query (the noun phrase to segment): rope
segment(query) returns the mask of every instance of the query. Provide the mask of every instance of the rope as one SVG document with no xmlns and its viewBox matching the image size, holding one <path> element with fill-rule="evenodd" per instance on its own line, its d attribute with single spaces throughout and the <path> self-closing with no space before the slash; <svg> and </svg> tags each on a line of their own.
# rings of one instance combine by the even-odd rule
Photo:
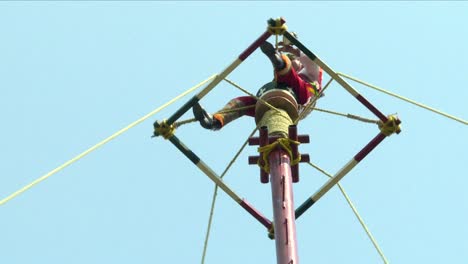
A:
<svg viewBox="0 0 468 264">
<path fill-rule="evenodd" d="M 167 120 L 163 120 L 159 126 L 155 129 L 156 134 L 159 135 L 163 136 L 163 138 L 167 140 L 168 139 L 172 137 L 174 135 L 176 128 L 174 125 L 174 124 L 169 125 L 167 122 Z"/>
<path fill-rule="evenodd" d="M 352 119 L 364 122 L 369 123 L 379 124 L 379 121 L 366 118 L 351 114 L 345 114 L 328 110 L 313 107 L 315 103 L 325 91 L 334 79 L 330 79 L 324 87 L 318 96 L 316 97 L 310 102 L 307 105 L 294 123 L 297 124 L 299 120 L 303 119 L 305 114 L 311 108 L 315 110 L 332 114 L 343 116 Z M 268 103 L 252 94 L 229 79 L 225 78 L 224 80 L 240 90 L 246 94 L 255 98 L 265 104 L 272 109 L 279 111 L 280 110 Z M 253 107 L 255 106 L 246 106 L 248 107 L 243 107 L 229 110 L 225 112 L 237 111 Z"/>
<path fill-rule="evenodd" d="M 177 128 L 181 126 L 189 123 L 195 122 L 198 120 L 194 118 L 192 118 L 190 119 L 179 121 L 177 121 L 173 123 L 174 127 Z"/>
<path fill-rule="evenodd" d="M 262 157 L 265 165 L 262 169 L 269 171 L 268 159 L 268 155 L 273 149 L 279 145 L 283 146 L 291 158 L 292 156 L 292 152 L 290 148 L 290 144 L 299 144 L 299 142 L 293 141 L 287 138 L 283 138 L 271 144 L 258 149 L 259 152 L 263 153 Z M 201 263 L 204 264 L 211 230 L 218 189 L 218 185 L 215 185 L 214 189 L 206 234 L 204 244 Z M 339 187 L 352 209 L 354 213 L 363 227 L 385 263 L 388 263 L 383 253 L 363 221 L 356 209 L 340 184 L 338 183 Z M 319 97 L 317 96 L 309 103 L 301 114 L 303 114 L 309 107 L 319 111 L 342 116 L 368 123 L 378 123 L 378 121 L 364 118 L 350 114 L 344 114 L 312 107 Z M 248 95 L 260 100 L 273 110 L 279 110 L 270 104 L 258 98 L 226 77 L 224 80 Z M 220 177 L 223 178 L 229 169 L 246 146 L 249 140 L 247 140 L 226 168 Z M 254 107 L 255 106 L 248 106 L 222 111 L 219 113 L 224 113 L 241 110 Z M 188 123 L 195 122 L 197 119 L 191 119 L 174 123 L 176 127 Z M 291 161 L 291 165 L 294 165 L 300 162 L 301 157 L 300 154 L 297 158 Z M 325 91 L 333 80 L 334 79 L 330 79 L 321 92 L 321 94 Z M 311 163 L 308 163 L 312 166 L 323 172 L 326 176 L 333 177 Z M 269 232 L 269 237 L 273 238 L 273 225 Z M 248 138 L 252 137 L 259 127 L 257 126 Z M 294 122 L 296 123 L 304 117 L 299 116 L 299 118 Z"/>
<path fill-rule="evenodd" d="M 287 27 L 282 18 L 279 18 L 274 20 L 272 19 L 269 20 L 268 23 L 269 24 L 267 29 L 269 33 L 276 35 L 282 35 L 287 29 Z"/>
<path fill-rule="evenodd" d="M 396 94 L 385 90 L 384 89 L 370 84 L 353 77 L 342 73 L 336 73 L 339 75 L 349 79 L 357 82 L 371 88 L 397 98 L 415 105 L 420 107 L 451 119 L 459 122 L 463 124 L 467 125 L 468 123 L 467 121 L 455 116 L 451 115 L 448 114 L 441 111 L 425 105 L 417 102 L 405 97 Z"/>
<path fill-rule="evenodd" d="M 183 125 L 199 121 L 195 118 L 193 118 L 189 119 L 180 121 L 174 122 L 173 126 L 175 127 L 173 128 L 177 128 Z M 252 106 L 247 106 L 230 109 L 226 109 L 218 112 L 219 113 L 224 113 L 235 112 L 255 107 L 255 105 L 250 105 Z"/>
<path fill-rule="evenodd" d="M 381 131 L 381 133 L 388 137 L 389 136 L 394 133 L 398 133 L 401 131 L 399 126 L 397 122 L 398 120 L 398 119 L 395 115 L 391 115 L 390 117 L 389 115 L 387 122 L 378 124 Z"/>
<path fill-rule="evenodd" d="M 277 111 L 278 113 L 285 114 L 277 108 L 272 105 L 264 100 L 260 98 L 259 98 L 238 85 L 232 81 L 226 78 L 224 80 L 235 87 L 243 92 L 248 95 L 252 97 L 266 105 L 271 109 Z"/>
<path fill-rule="evenodd" d="M 380 124 L 380 121 L 378 120 L 369 119 L 355 115 L 351 114 L 347 114 L 336 112 L 329 110 L 322 109 L 318 108 L 312 108 L 315 110 L 322 112 L 336 115 L 345 117 L 363 122 L 368 123 Z"/>
<path fill-rule="evenodd" d="M 279 44 L 278 35 L 275 35 L 275 49 L 277 52 L 279 48 Z"/>
<path fill-rule="evenodd" d="M 303 119 L 305 114 L 310 109 L 328 113 L 346 117 L 356 120 L 364 122 L 369 123 L 379 124 L 379 121 L 366 118 L 351 114 L 345 114 L 328 110 L 313 107 L 315 103 L 329 86 L 334 79 L 330 79 L 324 87 L 319 95 L 310 102 L 307 105 L 294 123 L 297 124 L 299 120 Z M 224 80 L 240 90 L 246 94 L 255 98 L 265 104 L 270 108 L 279 111 L 278 109 L 267 102 L 257 97 L 229 79 L 225 78 Z M 248 107 L 243 107 L 229 110 L 225 112 L 236 111 L 253 107 L 255 106 L 246 106 Z"/>
<path fill-rule="evenodd" d="M 270 109 L 264 113 L 262 119 L 258 122 L 258 126 L 261 127 L 265 126 L 268 127 L 268 133 L 272 135 L 274 134 L 281 135 L 285 137 L 287 137 L 288 133 L 288 130 L 289 126 L 293 124 L 292 120 L 291 119 L 285 110 L 279 110 L 284 114 L 282 114 Z"/>
<path fill-rule="evenodd" d="M 4 204 L 31 188 L 37 184 L 45 180 L 54 174 L 62 170 L 95 150 L 104 145 L 113 139 L 119 136 L 131 128 L 141 123 L 145 120 L 152 116 L 186 95 L 195 90 L 207 82 L 215 77 L 217 75 L 212 75 L 212 76 L 191 88 L 172 99 L 158 108 L 154 110 L 137 120 L 95 145 L 73 158 L 56 168 L 21 188 L 0 201 L 0 206 Z"/>
<path fill-rule="evenodd" d="M 359 222 L 364 229 L 367 235 L 373 244 L 378 253 L 381 257 L 385 264 L 389 263 L 383 252 L 373 236 L 367 226 L 349 197 L 342 186 L 338 182 L 337 184 L 341 192 L 357 218 Z M 333 176 L 325 171 L 319 167 L 310 162 L 308 162 L 308 164 L 330 178 L 333 178 Z"/>
<path fill-rule="evenodd" d="M 301 159 L 300 155 L 294 159 L 292 159 L 293 155 L 292 154 L 291 144 L 299 145 L 301 143 L 300 142 L 292 140 L 288 138 L 279 138 L 274 142 L 268 145 L 261 147 L 258 148 L 258 151 L 262 157 L 263 160 L 265 165 L 263 166 L 260 165 L 260 158 L 258 165 L 265 171 L 269 173 L 269 166 L 268 157 L 270 153 L 278 147 L 281 146 L 288 154 L 291 158 L 292 160 L 290 164 L 292 166 L 293 166 L 299 163 Z"/>
<path fill-rule="evenodd" d="M 347 114 L 329 110 L 323 109 L 321 108 L 311 107 L 311 109 L 321 112 L 345 117 L 366 123 L 378 124 L 382 123 L 378 120 L 370 119 L 351 114 Z M 198 121 L 194 118 L 193 118 L 185 120 L 179 121 L 178 121 L 173 124 L 175 128 L 177 128 L 183 125 Z M 252 105 L 253 106 L 247 106 L 225 110 L 218 112 L 219 113 L 225 113 L 234 112 L 251 108 L 256 107 Z"/>
<path fill-rule="evenodd" d="M 250 106 L 245 106 L 231 109 L 227 109 L 217 112 L 220 113 L 226 113 L 235 112 L 248 109 L 253 108 L 255 108 L 255 105 L 248 105 Z"/>
<path fill-rule="evenodd" d="M 313 107 L 318 99 L 319 98 L 321 97 L 325 90 L 326 90 L 333 80 L 333 78 L 331 78 L 327 83 L 323 89 L 321 91 L 318 96 L 314 97 L 312 101 L 307 104 L 307 105 L 300 114 L 296 121 L 293 123 L 296 124 L 301 120 L 312 110 L 309 109 L 313 108 Z"/>
<path fill-rule="evenodd" d="M 207 230 L 205 237 L 202 258 L 201 263 L 204 264 L 205 260 L 208 243 L 210 233 L 211 229 L 214 212 L 218 190 L 218 185 L 215 185 L 212 199 L 211 206 L 208 223 Z M 256 132 L 258 128 L 255 128 L 241 147 L 238 151 L 220 176 L 221 180 L 222 179 L 237 159 L 248 143 L 248 138 L 252 137 Z"/>
</svg>

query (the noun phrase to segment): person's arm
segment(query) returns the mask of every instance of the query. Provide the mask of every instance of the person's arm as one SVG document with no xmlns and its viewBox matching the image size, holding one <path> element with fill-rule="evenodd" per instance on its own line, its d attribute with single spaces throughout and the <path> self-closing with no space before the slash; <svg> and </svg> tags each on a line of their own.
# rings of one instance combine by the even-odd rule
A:
<svg viewBox="0 0 468 264">
<path fill-rule="evenodd" d="M 312 94 L 311 91 L 311 85 L 307 82 L 302 79 L 294 69 L 291 65 L 289 58 L 285 55 L 282 56 L 286 64 L 286 66 L 284 69 L 275 71 L 275 75 L 277 83 L 283 83 L 287 85 L 292 88 L 296 95 L 298 99 L 298 104 L 304 104 L 308 101 Z"/>
<path fill-rule="evenodd" d="M 292 47 L 294 46 L 288 45 L 284 45 L 283 42 L 279 42 L 278 45 L 280 46 L 278 50 L 282 52 L 287 52 L 293 54 L 298 57 L 299 57 L 301 52 L 300 51 L 299 49 Z"/>
<path fill-rule="evenodd" d="M 305 76 L 308 81 L 311 82 L 318 82 L 321 86 L 321 81 L 322 76 L 320 67 L 313 61 L 302 52 L 300 52 L 300 56 L 298 56 L 298 60 L 302 63 L 303 67 L 298 73 L 301 76 Z"/>
</svg>

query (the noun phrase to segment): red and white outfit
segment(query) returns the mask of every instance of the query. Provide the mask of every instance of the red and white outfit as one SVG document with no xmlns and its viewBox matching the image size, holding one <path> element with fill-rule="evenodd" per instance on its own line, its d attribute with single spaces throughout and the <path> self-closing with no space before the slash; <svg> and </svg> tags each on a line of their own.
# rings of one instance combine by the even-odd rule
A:
<svg viewBox="0 0 468 264">
<path fill-rule="evenodd" d="M 286 85 L 292 89 L 297 99 L 298 104 L 304 106 L 314 97 L 319 96 L 321 90 L 322 74 L 322 69 L 318 66 L 304 54 L 301 52 L 300 56 L 296 58 L 301 62 L 303 66 L 298 72 L 292 67 L 290 59 L 286 55 L 282 54 L 282 58 L 286 65 L 283 69 L 275 71 L 274 76 L 277 83 Z M 222 127 L 223 126 L 240 117 L 246 115 L 254 117 L 255 113 L 256 98 L 249 96 L 241 96 L 231 100 L 219 111 L 212 116 L 221 123 Z M 244 108 L 237 111 L 228 112 L 230 109 Z"/>
</svg>

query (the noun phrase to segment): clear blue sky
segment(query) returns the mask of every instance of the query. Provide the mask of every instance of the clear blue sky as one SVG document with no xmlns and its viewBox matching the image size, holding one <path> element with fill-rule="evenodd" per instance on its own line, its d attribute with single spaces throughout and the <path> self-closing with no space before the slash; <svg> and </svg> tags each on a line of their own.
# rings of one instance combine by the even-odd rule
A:
<svg viewBox="0 0 468 264">
<path fill-rule="evenodd" d="M 298 32 L 300 40 L 332 68 L 467 120 L 468 78 L 468 3 L 464 2 L 203 2 L 86 2 L 31 2 L 0 2 L 0 120 L 0 199 L 58 166 L 213 74 L 220 72 L 265 30 L 267 18 L 284 16 L 290 31 Z M 177 150 L 171 143 L 160 138 L 151 139 L 153 121 L 170 117 L 193 93 L 4 205 L 0 209 L 0 262 L 9 264 L 186 263 L 200 263 L 214 184 Z M 350 173 L 341 182 L 391 263 L 467 263 L 468 257 L 467 130 L 466 126 L 349 81 L 355 88 L 385 114 L 397 113 L 403 122 L 402 133 L 388 138 Z M 296 222 L 301 263 L 383 263 L 338 189 L 334 188 Z M 276 263 L 274 241 L 268 240 L 266 230 L 224 193 L 219 193 L 206 263 Z M 335 173 L 359 151 L 378 131 L 375 126 L 317 112 L 299 125 L 299 133 L 311 135 L 311 143 L 300 146 L 302 153 L 309 153 L 313 162 L 331 173 Z M 219 132 L 205 131 L 195 123 L 183 126 L 175 133 L 220 175 L 253 128 L 255 123 L 249 118 L 243 118 Z M 247 164 L 247 156 L 256 154 L 256 147 L 247 147 L 225 178 L 230 187 L 270 218 L 272 214 L 270 187 L 259 183 L 259 168 Z M 257 51 L 228 77 L 252 93 L 273 77 L 271 65 L 264 55 Z M 334 82 L 318 107 L 373 118 L 372 114 Z M 321 187 L 328 179 L 308 165 L 301 165 L 301 181 L 294 185 L 296 207 Z M 231 98 L 243 93 L 224 82 L 204 98 L 201 103 L 210 111 L 215 111 Z M 190 112 L 181 119 L 192 118 Z"/>
</svg>

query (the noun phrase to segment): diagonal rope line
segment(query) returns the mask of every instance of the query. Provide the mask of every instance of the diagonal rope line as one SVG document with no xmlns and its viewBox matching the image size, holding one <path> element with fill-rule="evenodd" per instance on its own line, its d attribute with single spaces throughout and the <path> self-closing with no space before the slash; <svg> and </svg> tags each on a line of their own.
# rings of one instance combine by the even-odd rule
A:
<svg viewBox="0 0 468 264">
<path fill-rule="evenodd" d="M 51 171 L 40 177 L 16 191 L 0 201 L 0 206 L 4 204 L 41 182 L 70 165 L 79 160 L 110 141 L 119 136 L 131 128 L 141 123 L 153 115 L 157 113 L 178 100 L 193 91 L 197 89 L 201 86 L 215 77 L 217 75 L 212 75 L 212 76 L 191 88 L 172 99 L 158 108 L 154 110 L 137 120 L 110 136 L 93 146 L 71 159 Z"/>
<path fill-rule="evenodd" d="M 358 212 L 356 208 L 340 183 L 337 183 L 338 186 L 341 192 L 357 218 L 359 222 L 364 229 L 367 235 L 373 244 L 375 248 L 378 252 L 385 264 L 389 263 L 383 252 L 368 228 L 364 222 L 364 221 Z M 314 164 L 310 162 L 308 162 L 308 164 L 330 178 L 333 178 L 333 176 Z"/>
<path fill-rule="evenodd" d="M 326 90 L 333 80 L 333 78 L 331 78 L 324 87 L 321 91 L 319 95 L 314 97 L 312 101 L 308 103 L 304 110 L 303 110 L 298 118 L 294 122 L 294 124 L 297 124 L 301 119 L 305 118 L 306 113 L 309 112 L 309 109 L 314 107 L 317 100 L 321 97 L 325 90 Z"/>
<path fill-rule="evenodd" d="M 316 102 L 328 87 L 334 79 L 330 79 L 324 87 L 318 96 L 314 97 L 312 101 L 307 104 L 305 108 L 294 122 L 296 124 L 302 119 L 303 119 L 306 112 L 311 108 L 315 110 L 331 114 L 342 116 L 364 122 L 369 123 L 374 123 L 378 125 L 379 121 L 365 118 L 355 115 L 351 114 L 345 114 L 329 110 L 322 109 L 314 107 Z M 225 81 L 226 81 L 243 92 L 255 98 L 265 104 L 272 109 L 277 110 L 277 108 L 266 102 L 260 98 L 255 96 L 246 90 L 230 80 L 225 77 Z M 220 113 L 235 111 L 237 111 L 249 108 L 256 107 L 254 106 L 247 106 L 245 107 L 237 108 L 226 111 L 221 111 Z M 184 122 L 192 122 L 192 120 L 188 120 Z"/>
<path fill-rule="evenodd" d="M 385 90 L 384 89 L 370 84 L 351 76 L 341 73 L 336 73 L 339 75 L 349 79 L 357 82 L 371 88 L 402 100 L 420 107 L 451 119 L 459 122 L 463 124 L 467 125 L 468 123 L 467 121 L 455 116 L 448 114 L 436 109 L 417 102 L 405 97 L 396 94 Z"/>
<path fill-rule="evenodd" d="M 330 79 L 324 87 L 321 92 L 319 96 L 314 97 L 312 101 L 308 103 L 305 109 L 301 113 L 298 118 L 293 122 L 296 124 L 303 118 L 305 113 L 311 108 L 315 110 L 331 114 L 333 114 L 368 123 L 373 123 L 378 124 L 379 122 L 378 120 L 374 120 L 361 117 L 356 115 L 350 114 L 345 114 L 333 111 L 327 110 L 322 109 L 314 107 L 315 103 L 320 97 L 321 94 L 326 90 L 333 80 L 334 79 Z M 225 78 L 225 80 L 232 85 L 248 95 L 255 98 L 265 104 L 272 109 L 277 110 L 277 108 L 266 102 L 260 98 L 255 96 L 229 79 Z M 249 106 L 229 110 L 225 112 L 244 110 L 243 109 L 254 107 L 255 106 Z M 191 120 L 188 120 L 184 122 L 191 122 Z M 223 112 L 225 111 L 220 111 Z"/>
<path fill-rule="evenodd" d="M 371 123 L 378 124 L 381 122 L 379 120 L 375 120 L 361 117 L 356 115 L 350 114 L 349 113 L 347 114 L 337 112 L 329 110 L 322 109 L 314 107 L 313 109 L 317 111 L 318 111 L 331 114 L 345 117 L 363 122 L 367 123 Z"/>
<path fill-rule="evenodd" d="M 222 111 L 216 112 L 219 113 L 226 113 L 235 112 L 247 109 L 253 108 L 256 106 L 254 105 L 250 106 L 247 106 L 230 109 L 220 110 Z M 189 119 L 175 122 L 174 125 L 177 128 L 183 125 L 194 122 L 199 121 L 195 118 L 191 118 Z"/>
<path fill-rule="evenodd" d="M 209 238 L 211 230 L 212 223 L 216 201 L 218 190 L 219 189 L 217 185 L 215 185 L 212 200 L 209 218 L 207 230 L 204 243 L 202 258 L 201 263 L 204 264 L 205 260 L 208 243 Z M 223 172 L 220 176 L 222 179 L 237 159 L 248 143 L 248 139 L 253 136 L 256 132 L 258 128 L 255 128 L 252 132 L 248 137 L 239 150 L 235 155 Z"/>
<path fill-rule="evenodd" d="M 355 115 L 347 113 L 347 114 L 325 109 L 314 107 L 312 107 L 312 109 L 317 111 L 334 115 L 336 115 L 359 121 L 366 123 L 380 124 L 379 120 L 370 119 Z M 191 118 L 189 119 L 175 122 L 174 125 L 177 128 L 183 125 L 198 121 L 196 118 Z M 230 109 L 228 110 L 219 111 L 218 113 L 224 113 L 235 112 L 251 108 L 255 108 L 254 104 L 253 106 L 248 106 Z"/>
<path fill-rule="evenodd" d="M 237 84 L 230 80 L 226 78 L 224 80 L 232 85 L 236 88 L 240 90 L 246 94 L 256 99 L 256 100 L 261 102 L 270 108 L 270 109 L 274 110 L 278 112 L 282 115 L 287 115 L 287 114 L 282 112 L 277 108 L 272 105 L 271 104 L 247 91 L 247 90 L 241 87 Z"/>
</svg>

